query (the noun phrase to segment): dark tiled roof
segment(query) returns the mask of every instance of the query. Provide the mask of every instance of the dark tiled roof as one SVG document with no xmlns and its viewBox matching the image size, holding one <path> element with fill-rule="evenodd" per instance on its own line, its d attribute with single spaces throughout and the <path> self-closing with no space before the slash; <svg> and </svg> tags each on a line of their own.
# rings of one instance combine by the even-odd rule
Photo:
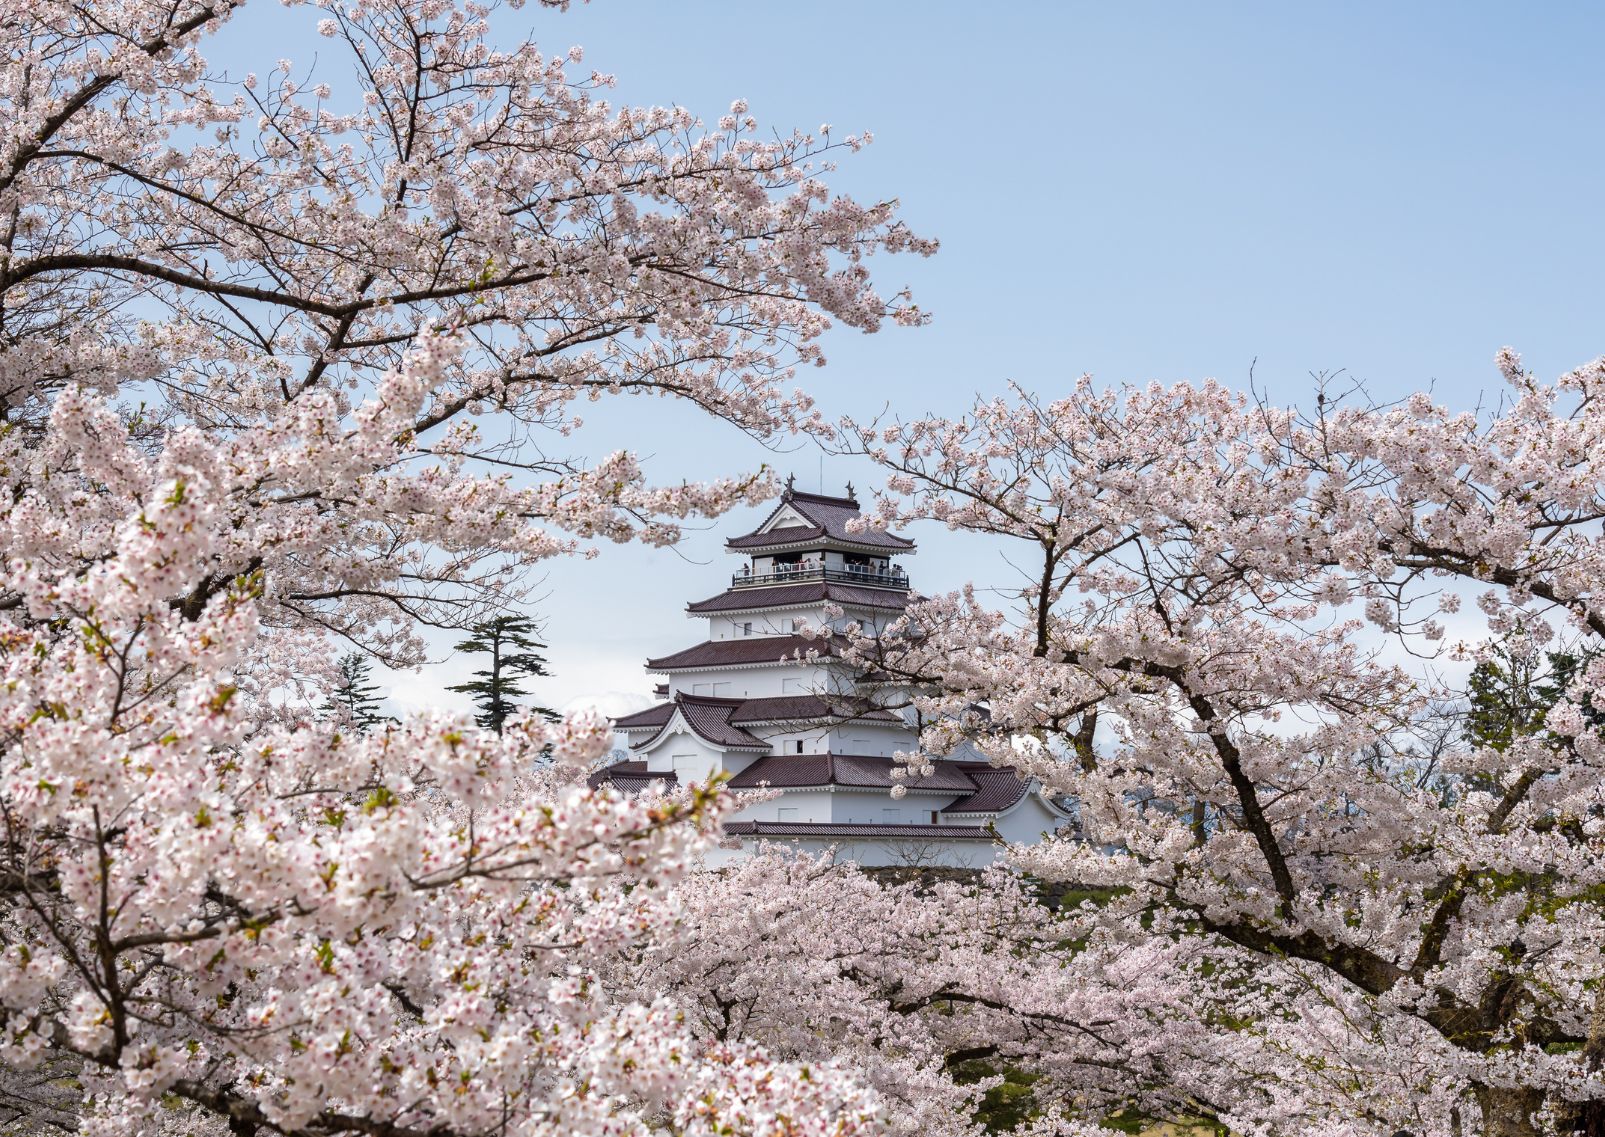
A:
<svg viewBox="0 0 1605 1137">
<path fill-rule="evenodd" d="M 666 702 L 641 711 L 626 715 L 614 720 L 615 728 L 626 730 L 661 727 L 672 717 L 674 706 L 673 702 Z M 667 695 L 666 684 L 662 694 Z"/>
<path fill-rule="evenodd" d="M 711 598 L 689 604 L 686 611 L 695 614 L 781 607 L 829 602 L 862 607 L 900 610 L 906 607 L 910 599 L 907 592 L 896 589 L 882 589 L 815 581 L 816 582 L 768 587 L 732 589 Z"/>
<path fill-rule="evenodd" d="M 988 828 L 976 825 L 801 822 L 747 821 L 726 823 L 723 827 L 725 834 L 735 836 L 778 837 L 835 837 L 858 838 L 995 840 L 995 834 Z"/>
<path fill-rule="evenodd" d="M 661 786 L 665 791 L 677 787 L 677 775 L 671 773 L 657 773 L 646 775 L 616 775 L 609 779 L 609 784 L 623 793 L 632 794 L 648 790 L 655 786 Z"/>
<path fill-rule="evenodd" d="M 689 695 L 681 693 L 670 703 L 653 708 L 637 717 L 660 714 L 667 708 L 657 732 L 643 742 L 634 744 L 637 748 L 651 745 L 660 737 L 677 710 L 694 732 L 703 739 L 719 747 L 768 750 L 771 744 L 731 724 L 731 716 L 746 700 Z"/>
<path fill-rule="evenodd" d="M 742 771 L 734 775 L 728 784 L 731 789 L 755 789 L 766 783 L 777 788 L 831 785 L 832 769 L 831 756 L 827 754 L 802 754 L 798 755 L 773 755 L 759 759 Z"/>
<path fill-rule="evenodd" d="M 655 783 L 671 788 L 677 786 L 677 775 L 673 773 L 648 773 L 646 761 L 622 761 L 592 773 L 587 780 L 588 787 L 595 789 L 608 784 L 625 793 L 639 792 L 648 788 Z"/>
<path fill-rule="evenodd" d="M 891 758 L 851 755 L 834 755 L 835 784 L 851 786 L 888 787 L 901 783 L 912 789 L 967 791 L 975 784 L 956 763 L 935 761 L 933 773 L 929 776 L 893 779 L 891 773 L 899 765 Z"/>
<path fill-rule="evenodd" d="M 683 695 L 677 698 L 681 712 L 694 732 L 706 740 L 719 746 L 769 749 L 769 743 L 732 724 L 731 719 L 736 709 L 741 705 L 740 701 L 717 702 Z"/>
<path fill-rule="evenodd" d="M 903 719 L 894 712 L 879 708 L 870 708 L 855 700 L 842 700 L 835 702 L 817 694 L 746 699 L 731 717 L 732 724 L 801 720 L 834 719 L 845 721 L 902 723 Z"/>
<path fill-rule="evenodd" d="M 709 641 L 670 655 L 647 661 L 647 669 L 651 671 L 669 671 L 692 668 L 748 664 L 777 663 L 794 657 L 799 653 L 818 652 L 822 655 L 834 654 L 831 640 L 792 635 Z"/>
<path fill-rule="evenodd" d="M 682 700 L 734 705 L 726 722 L 734 726 L 771 722 L 830 720 L 844 722 L 864 722 L 900 724 L 905 721 L 893 711 L 880 708 L 871 708 L 852 700 L 831 701 L 818 694 L 745 699 L 709 699 L 703 696 L 682 696 Z M 667 702 L 614 720 L 616 729 L 635 731 L 661 728 L 672 718 L 676 702 Z"/>
<path fill-rule="evenodd" d="M 1024 796 L 1030 784 L 1020 778 L 1012 768 L 1002 768 L 967 763 L 961 768 L 978 787 L 978 791 L 943 808 L 943 813 L 978 812 L 999 812 L 1013 806 Z"/>
<path fill-rule="evenodd" d="M 782 754 L 763 757 L 732 777 L 728 785 L 733 789 L 754 789 L 765 783 L 776 788 L 794 788 L 829 785 L 890 789 L 893 785 L 902 784 L 912 789 L 944 791 L 974 796 L 980 788 L 957 763 L 937 762 L 930 777 L 893 779 L 894 760 L 888 757 L 833 754 Z"/>
<path fill-rule="evenodd" d="M 787 526 L 764 532 L 756 532 L 729 539 L 726 543 L 727 549 L 737 550 L 769 547 L 822 540 L 827 536 L 826 531 L 821 526 Z"/>
<path fill-rule="evenodd" d="M 727 548 L 742 549 L 790 544 L 826 538 L 837 541 L 897 551 L 908 551 L 914 549 L 914 542 L 883 531 L 867 528 L 861 533 L 849 533 L 845 524 L 861 516 L 859 503 L 852 497 L 842 498 L 787 490 L 779 504 L 756 532 L 727 540 Z M 787 505 L 813 524 L 809 526 L 786 527 L 765 533 L 760 531 Z"/>
</svg>

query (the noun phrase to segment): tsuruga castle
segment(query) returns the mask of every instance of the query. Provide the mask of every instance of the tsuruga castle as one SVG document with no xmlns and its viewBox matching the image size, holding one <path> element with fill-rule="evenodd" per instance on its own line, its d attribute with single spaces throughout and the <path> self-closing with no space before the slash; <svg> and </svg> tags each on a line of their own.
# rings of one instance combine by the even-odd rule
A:
<svg viewBox="0 0 1605 1137">
<path fill-rule="evenodd" d="M 789 844 L 813 852 L 829 849 L 864 864 L 978 867 L 994 860 L 1003 842 L 1033 842 L 1069 819 L 1035 784 L 984 761 L 939 760 L 930 776 L 893 779 L 894 754 L 918 751 L 918 732 L 897 708 L 904 691 L 862 674 L 835 653 L 830 637 L 800 634 L 858 624 L 862 633 L 875 634 L 903 613 L 912 592 L 901 560 L 914 554 L 914 542 L 888 532 L 849 530 L 860 509 L 855 497 L 803 493 L 788 486 L 777 506 L 754 531 L 729 539 L 725 547 L 741 561 L 722 592 L 686 606 L 689 616 L 708 622 L 704 641 L 647 663 L 648 670 L 664 677 L 656 707 L 615 720 L 633 755 L 595 773 L 591 782 L 629 791 L 702 782 L 722 772 L 732 790 L 778 790 L 726 822 L 726 859 L 765 842 Z M 890 791 L 899 782 L 908 788 L 898 799 Z"/>
</svg>

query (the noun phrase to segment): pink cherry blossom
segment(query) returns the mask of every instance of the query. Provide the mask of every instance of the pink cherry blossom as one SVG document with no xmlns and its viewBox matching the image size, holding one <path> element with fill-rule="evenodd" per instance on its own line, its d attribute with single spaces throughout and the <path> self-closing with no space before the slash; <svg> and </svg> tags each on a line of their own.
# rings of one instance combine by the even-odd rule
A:
<svg viewBox="0 0 1605 1137">
<path fill-rule="evenodd" d="M 1170 979 L 1195 1007 L 1221 1007 L 1214 1042 L 1225 1063 L 1273 1093 L 1240 1095 L 1217 1116 L 1240 1131 L 1536 1134 L 1551 1121 L 1595 1125 L 1605 1089 L 1605 917 L 1605 740 L 1584 716 L 1604 695 L 1605 578 L 1602 365 L 1590 364 L 1545 387 L 1504 352 L 1499 363 L 1512 386 L 1501 410 L 1481 416 L 1453 412 L 1420 395 L 1388 408 L 1317 398 L 1314 415 L 1253 402 L 1217 384 L 1100 390 L 1087 378 L 1052 403 L 1024 394 L 979 403 L 964 417 L 844 425 L 844 438 L 889 471 L 878 517 L 889 526 L 927 519 L 1003 541 L 1024 578 L 1002 588 L 1013 604 L 999 611 L 978 588 L 926 600 L 881 639 L 859 641 L 863 664 L 909 684 L 932 754 L 967 741 L 1076 798 L 1082 833 L 1017 851 L 1015 864 L 1042 877 L 1123 890 L 1105 917 L 1129 939 L 1197 937 L 1211 968 L 1177 967 Z M 1562 645 L 1585 661 L 1538 731 L 1497 749 L 1462 742 L 1453 704 L 1465 665 L 1496 639 L 1534 660 Z M 1465 591 L 1478 595 L 1482 626 L 1459 611 Z"/>
<path fill-rule="evenodd" d="M 498 738 L 436 713 L 364 735 L 318 719 L 319 688 L 351 642 L 394 664 L 418 661 L 420 625 L 459 626 L 520 603 L 528 572 L 545 559 L 613 541 L 675 542 L 681 524 L 766 495 L 767 469 L 704 484 L 655 484 L 631 451 L 561 459 L 581 399 L 679 398 L 757 437 L 826 428 L 791 372 L 822 360 L 819 337 L 834 323 L 865 331 L 923 319 L 906 298 L 878 294 L 867 271 L 873 253 L 932 250 L 882 205 L 828 193 L 823 179 L 842 144 L 805 135 L 761 136 L 744 107 L 710 128 L 679 108 L 615 105 L 601 76 L 568 73 L 581 56 L 493 46 L 488 6 L 432 0 L 290 6 L 321 38 L 316 67 L 288 58 L 254 76 L 219 76 L 201 50 L 234 5 L 206 0 L 43 1 L 0 4 L 0 743 L 0 1099 L 33 1124 L 96 1134 L 670 1134 L 841 1137 L 878 1131 L 888 1110 L 872 1080 L 823 1054 L 796 1058 L 692 1029 L 683 1002 L 609 977 L 629 960 L 685 941 L 676 889 L 715 840 L 728 803 L 715 792 L 634 801 L 585 789 L 580 774 L 612 744 L 609 725 L 595 718 L 516 721 Z"/>
</svg>

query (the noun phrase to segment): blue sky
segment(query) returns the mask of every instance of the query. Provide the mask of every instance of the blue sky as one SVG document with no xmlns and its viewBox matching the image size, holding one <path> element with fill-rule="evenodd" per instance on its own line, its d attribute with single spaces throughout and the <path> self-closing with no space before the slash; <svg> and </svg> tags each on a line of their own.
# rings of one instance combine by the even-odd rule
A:
<svg viewBox="0 0 1605 1137">
<path fill-rule="evenodd" d="M 1050 397 L 1087 370 L 1106 383 L 1216 378 L 1240 387 L 1251 373 L 1276 401 L 1308 401 L 1311 372 L 1345 369 L 1383 399 L 1430 387 L 1455 406 L 1497 391 L 1494 351 L 1510 343 L 1545 377 L 1605 353 L 1604 76 L 1605 8 L 1582 5 L 1390 4 L 1032 4 L 596 0 L 562 15 L 532 8 L 498 14 L 499 37 L 530 35 L 552 52 L 584 44 L 587 66 L 618 75 L 618 101 L 686 105 L 711 120 L 739 96 L 767 126 L 874 130 L 876 144 L 845 161 L 833 184 L 860 197 L 898 197 L 912 226 L 943 241 L 936 258 L 882 260 L 878 277 L 888 291 L 907 283 L 936 318 L 928 328 L 830 336 L 830 366 L 805 378 L 828 413 L 953 411 L 1012 380 Z M 599 690 L 647 691 L 640 660 L 701 638 L 682 604 L 714 593 L 729 569 L 721 539 L 755 519 L 749 512 L 693 536 L 679 552 L 608 548 L 597 562 L 553 566 L 543 602 L 556 675 L 543 692 L 554 703 Z M 821 471 L 816 453 L 768 454 L 733 432 L 664 410 L 656 400 L 621 403 L 598 418 L 598 443 L 642 449 L 660 478 L 708 476 L 771 461 L 813 488 Z M 279 55 L 308 62 L 320 46 L 305 15 L 266 4 L 246 11 L 216 59 L 265 71 Z M 909 568 L 928 592 L 1008 573 L 994 551 L 933 530 Z M 450 667 L 396 680 L 400 702 L 430 701 Z M 825 484 L 868 480 L 862 468 L 827 460 Z"/>
</svg>

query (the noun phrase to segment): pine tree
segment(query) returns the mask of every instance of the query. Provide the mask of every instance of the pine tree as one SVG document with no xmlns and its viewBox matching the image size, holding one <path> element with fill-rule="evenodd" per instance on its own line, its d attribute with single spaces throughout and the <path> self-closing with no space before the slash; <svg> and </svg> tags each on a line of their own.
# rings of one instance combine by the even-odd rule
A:
<svg viewBox="0 0 1605 1137">
<path fill-rule="evenodd" d="M 336 716 L 347 722 L 359 733 L 366 733 L 375 726 L 396 722 L 393 717 L 380 712 L 379 688 L 371 682 L 371 661 L 361 652 L 353 652 L 341 657 L 337 662 L 338 680 L 323 705 L 323 711 Z"/>
<path fill-rule="evenodd" d="M 1503 752 L 1514 740 L 1541 732 L 1547 713 L 1597 653 L 1578 654 L 1568 651 L 1553 651 L 1540 656 L 1518 655 L 1501 643 L 1490 657 L 1476 664 L 1468 682 L 1468 709 L 1465 720 L 1465 732 L 1469 742 Z M 1605 730 L 1605 713 L 1591 706 L 1583 708 L 1584 721 L 1597 730 Z"/>
<path fill-rule="evenodd" d="M 528 692 L 519 686 L 520 679 L 550 676 L 543 652 L 547 646 L 535 640 L 535 624 L 528 617 L 503 615 L 476 625 L 468 638 L 455 646 L 457 651 L 490 656 L 487 666 L 475 672 L 474 680 L 446 688 L 473 696 L 478 713 L 475 720 L 480 727 L 501 733 L 505 722 L 519 708 L 515 700 L 528 698 Z M 543 705 L 528 709 L 554 722 L 559 716 Z"/>
<path fill-rule="evenodd" d="M 1465 720 L 1465 732 L 1472 745 L 1489 747 L 1502 753 L 1516 739 L 1537 733 L 1553 700 L 1544 684 L 1540 658 L 1524 653 L 1513 652 L 1508 644 L 1497 644 L 1489 657 L 1477 663 L 1469 677 L 1467 694 L 1469 705 Z"/>
</svg>

